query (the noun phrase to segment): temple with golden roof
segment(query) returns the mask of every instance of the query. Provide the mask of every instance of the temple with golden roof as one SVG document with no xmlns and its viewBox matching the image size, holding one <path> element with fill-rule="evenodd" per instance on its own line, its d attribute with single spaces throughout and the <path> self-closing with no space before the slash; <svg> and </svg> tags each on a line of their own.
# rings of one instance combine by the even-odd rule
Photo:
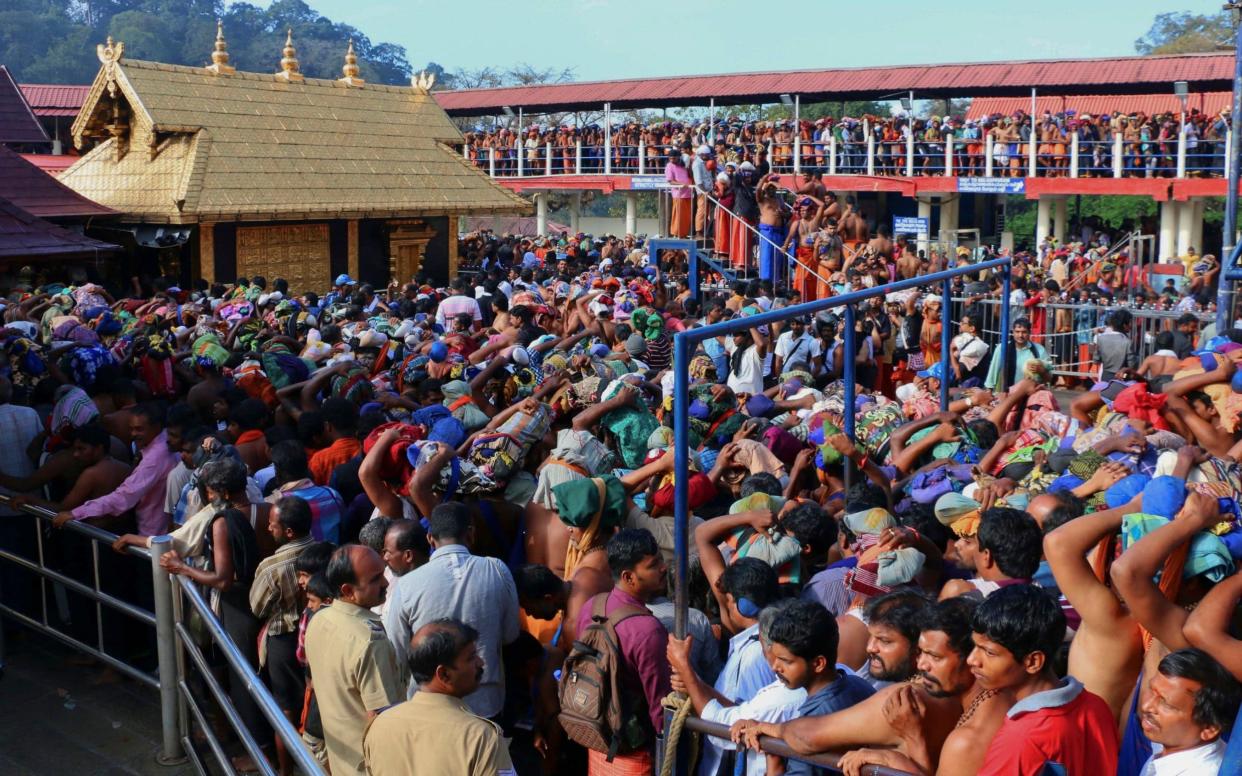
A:
<svg viewBox="0 0 1242 776">
<path fill-rule="evenodd" d="M 140 230 L 162 225 L 186 238 L 174 258 L 178 277 L 230 282 L 239 276 L 285 277 L 294 291 L 323 291 L 340 272 L 381 287 L 391 280 L 406 283 L 421 269 L 441 279 L 455 275 L 457 220 L 460 215 L 529 213 L 529 203 L 491 181 L 452 149 L 462 135 L 430 95 L 431 79 L 420 74 L 408 88 L 364 83 L 351 42 L 338 81 L 303 77 L 290 32 L 276 74 L 237 72 L 230 64 L 223 32 L 219 28 L 210 66 L 188 67 L 125 59 L 123 43 L 110 40 L 97 48 L 101 66 L 71 131 L 76 147 L 90 150 L 60 176 L 60 182 L 122 215 L 122 222 Z"/>
</svg>

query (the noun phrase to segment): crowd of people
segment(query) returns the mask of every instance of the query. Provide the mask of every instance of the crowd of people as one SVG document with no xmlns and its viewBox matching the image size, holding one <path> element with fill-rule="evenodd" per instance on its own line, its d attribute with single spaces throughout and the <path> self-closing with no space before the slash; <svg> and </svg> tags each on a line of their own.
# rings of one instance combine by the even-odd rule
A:
<svg viewBox="0 0 1242 776">
<path fill-rule="evenodd" d="M 946 138 L 952 137 L 952 168 L 955 175 L 980 176 L 985 174 L 989 137 L 994 176 L 1023 177 L 1029 169 L 1030 143 L 1034 142 L 1037 168 L 1041 177 L 1068 177 L 1073 137 L 1077 137 L 1079 177 L 1113 177 L 1116 137 L 1121 137 L 1121 168 L 1124 177 L 1174 177 L 1178 168 L 1178 146 L 1184 120 L 1186 171 L 1192 177 L 1222 177 L 1230 118 L 1227 108 L 1213 115 L 1193 109 L 1185 113 L 1114 112 L 1095 116 L 1071 109 L 1055 113 L 1046 111 L 1034 117 L 1023 111 L 972 118 L 950 115 L 913 117 L 906 114 L 793 120 L 747 121 L 732 117 L 716 121 L 617 122 L 607 131 L 597 123 L 584 126 L 551 123 L 517 127 L 478 128 L 465 132 L 464 155 L 477 166 L 508 176 L 522 175 L 601 174 L 606 168 L 617 174 L 660 174 L 670 149 L 707 144 L 720 160 L 769 166 L 776 172 L 793 173 L 797 156 L 800 171 L 890 175 L 944 175 L 949 164 Z"/>
<path fill-rule="evenodd" d="M 940 306 L 939 288 L 890 294 L 860 307 L 851 332 L 834 312 L 709 337 L 690 358 L 690 478 L 673 481 L 672 337 L 681 330 L 754 316 L 802 298 L 765 280 L 738 284 L 724 298 L 696 298 L 633 238 L 539 240 L 474 233 L 461 240 L 462 259 L 480 268 L 440 286 L 424 277 L 378 289 L 342 274 L 325 294 L 257 276 L 181 289 L 166 278 L 110 290 L 75 271 L 59 281 L 27 271 L 5 284 L 0 416 L 6 434 L 0 481 L 15 506 L 37 504 L 56 511 L 55 526 L 86 520 L 115 532 L 117 549 L 172 532 L 162 568 L 203 585 L 220 620 L 314 754 L 337 776 L 345 774 L 653 774 L 667 710 L 729 726 L 729 737 L 701 739 L 696 773 L 823 773 L 823 768 L 770 753 L 768 735 L 802 753 L 839 752 L 846 775 L 876 763 L 913 774 L 1208 774 L 1218 768 L 1242 698 L 1239 632 L 1242 478 L 1242 328 L 1211 334 L 1179 321 L 1157 337 L 1167 347 L 1136 364 L 1121 309 L 1094 342 L 1102 370 L 1088 392 L 1054 392 L 1051 359 L 1022 303 L 1004 349 L 981 332 L 979 303 L 1000 290 L 995 273 L 972 272 L 962 287 L 970 302 L 954 320 Z M 691 507 L 687 631 L 675 636 L 673 494 L 682 488 Z M 241 680 L 229 681 L 237 714 L 284 773 L 294 768 Z M 927 271 L 928 259 L 868 241 L 867 266 L 874 283 Z M 1060 258 L 1056 248 L 1014 265 L 1022 282 Z M 844 405 L 845 338 L 854 342 L 856 400 Z M 65 554 L 64 574 L 88 575 L 90 562 Z M 954 326 L 945 370 L 941 327 Z M 1115 269 L 1100 268 L 1095 287 L 1104 292 Z"/>
</svg>

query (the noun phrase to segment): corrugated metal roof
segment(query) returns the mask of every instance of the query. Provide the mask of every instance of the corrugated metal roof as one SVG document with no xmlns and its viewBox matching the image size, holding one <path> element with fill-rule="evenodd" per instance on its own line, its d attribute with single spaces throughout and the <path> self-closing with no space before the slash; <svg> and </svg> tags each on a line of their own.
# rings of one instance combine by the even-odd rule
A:
<svg viewBox="0 0 1242 776">
<path fill-rule="evenodd" d="M 58 225 L 40 219 L 0 196 L 0 257 L 8 259 L 19 259 L 39 257 L 67 257 L 119 252 L 120 247 L 89 238 Z"/>
<path fill-rule="evenodd" d="M 50 140 L 5 66 L 0 65 L 0 143 L 18 144 L 49 143 Z"/>
<path fill-rule="evenodd" d="M 7 148 L 0 146 L 0 196 L 39 218 L 67 218 L 115 215 L 114 211 L 87 198 L 67 187 L 54 177 Z"/>
<path fill-rule="evenodd" d="M 1146 95 L 1089 95 L 1036 97 L 1036 114 L 1047 112 L 1055 114 L 1073 110 L 1077 115 L 1088 114 L 1093 115 L 1110 114 L 1116 111 L 1127 115 L 1141 113 L 1149 116 L 1165 113 L 1179 114 L 1182 109 L 1181 102 L 1172 94 L 1150 94 Z M 974 99 L 966 113 L 966 119 L 978 119 L 996 114 L 1010 115 L 1019 111 L 1029 113 L 1031 109 L 1030 99 L 1015 97 L 984 97 Z M 1231 92 L 1201 92 L 1188 95 L 1187 110 L 1214 115 L 1231 105 Z"/>
<path fill-rule="evenodd" d="M 64 154 L 21 154 L 22 158 L 39 169 L 55 177 L 79 160 L 79 156 Z"/>
<path fill-rule="evenodd" d="M 20 88 L 35 115 L 50 117 L 76 116 L 90 90 L 90 85 L 30 84 L 20 84 Z"/>
<path fill-rule="evenodd" d="M 914 91 L 917 97 L 930 98 L 1028 95 L 1032 87 L 1057 94 L 1146 93 L 1170 93 L 1173 81 L 1187 80 L 1193 92 L 1229 89 L 1233 73 L 1233 55 L 1208 53 L 1150 57 L 973 63 L 752 73 L 589 82 L 438 92 L 435 99 L 452 115 L 479 115 L 499 113 L 504 106 L 535 111 L 555 111 L 597 107 L 608 101 L 616 108 L 705 105 L 713 98 L 720 105 L 778 101 L 781 94 L 799 94 L 804 101 L 873 99 Z"/>
</svg>

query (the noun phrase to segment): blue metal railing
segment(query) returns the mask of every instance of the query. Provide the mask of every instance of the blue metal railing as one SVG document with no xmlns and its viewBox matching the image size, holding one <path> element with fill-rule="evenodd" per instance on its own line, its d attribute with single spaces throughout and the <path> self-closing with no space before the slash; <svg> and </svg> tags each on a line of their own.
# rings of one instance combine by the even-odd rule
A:
<svg viewBox="0 0 1242 776">
<path fill-rule="evenodd" d="M 853 335 L 856 303 L 895 292 L 940 283 L 943 313 L 951 310 L 950 281 L 956 277 L 994 270 L 1002 272 L 1002 288 L 1000 356 L 1003 366 L 1009 345 L 1009 306 L 1011 259 L 1003 258 L 976 264 L 957 267 L 940 272 L 742 318 L 738 318 L 677 333 L 674 337 L 674 390 L 675 482 L 687 482 L 689 475 L 689 363 L 695 347 L 708 338 L 723 336 L 797 317 L 810 316 L 835 307 L 845 306 L 844 331 L 844 407 L 845 435 L 854 436 L 856 383 L 854 378 L 855 340 Z M 678 638 L 685 638 L 688 606 L 687 578 L 688 574 L 688 489 L 678 487 L 675 491 L 675 633 Z M 951 331 L 946 319 L 942 328 L 941 364 L 946 376 L 950 374 L 949 356 Z M 950 380 L 941 380 L 941 406 L 947 408 Z M 1002 390 L 1007 376 L 1002 368 Z"/>
</svg>

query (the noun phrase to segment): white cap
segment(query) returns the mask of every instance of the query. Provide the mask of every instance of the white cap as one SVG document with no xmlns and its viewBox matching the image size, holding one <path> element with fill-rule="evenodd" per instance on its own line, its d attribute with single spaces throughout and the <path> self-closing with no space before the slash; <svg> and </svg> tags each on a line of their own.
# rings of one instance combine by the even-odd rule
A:
<svg viewBox="0 0 1242 776">
<path fill-rule="evenodd" d="M 697 154 L 702 155 L 709 155 L 712 153 L 712 149 L 708 145 L 704 144 L 697 149 Z"/>
</svg>

